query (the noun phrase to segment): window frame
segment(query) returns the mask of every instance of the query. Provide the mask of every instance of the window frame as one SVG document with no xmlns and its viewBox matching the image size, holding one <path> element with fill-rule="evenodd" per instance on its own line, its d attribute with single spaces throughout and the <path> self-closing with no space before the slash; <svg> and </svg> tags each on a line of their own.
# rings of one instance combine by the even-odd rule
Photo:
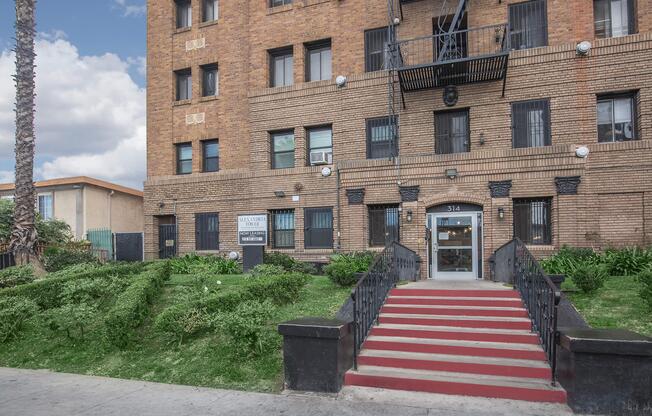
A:
<svg viewBox="0 0 652 416">
<path fill-rule="evenodd" d="M 220 226 L 219 216 L 219 212 L 204 212 L 200 213 L 195 213 L 195 249 L 198 251 L 215 251 L 219 250 L 219 238 L 220 234 L 219 230 Z M 216 227 L 215 231 L 209 231 L 209 219 L 214 218 L 216 223 Z M 210 233 L 214 233 L 214 238 L 211 238 Z M 202 224 L 206 226 L 206 229 L 202 228 Z"/>
<path fill-rule="evenodd" d="M 306 207 L 304 210 L 304 249 L 332 249 L 334 244 L 333 243 L 334 218 L 333 213 L 333 207 Z M 321 212 L 326 212 L 330 213 L 330 228 L 321 228 L 311 227 L 312 215 Z M 327 236 L 321 237 L 325 240 L 328 240 L 328 244 L 317 244 L 312 241 L 315 237 L 309 232 L 314 229 L 323 230 Z M 330 232 L 330 238 L 327 238 L 329 234 Z"/>
<path fill-rule="evenodd" d="M 388 26 L 371 29 L 364 30 L 364 50 L 365 68 L 365 72 L 372 72 L 386 69 L 386 46 L 389 42 L 389 38 L 388 34 L 389 28 Z M 385 34 L 384 37 L 384 41 L 380 52 L 376 51 L 371 51 L 371 36 L 379 34 L 382 30 Z M 379 53 L 381 57 L 380 62 L 380 67 L 377 68 L 376 62 L 371 60 L 372 54 L 377 56 Z"/>
<path fill-rule="evenodd" d="M 540 99 L 511 102 L 512 140 L 512 148 L 530 148 L 552 146 L 551 129 L 550 99 Z M 544 127 L 543 137 L 544 145 L 536 146 L 532 144 L 532 139 L 529 134 L 530 132 L 528 128 L 530 111 L 543 109 L 543 117 Z M 519 134 L 520 130 L 524 131 L 526 146 L 521 146 L 519 141 L 523 141 Z M 526 126 L 518 126 L 518 122 L 522 119 L 526 120 Z M 522 114 L 518 113 L 523 110 Z M 530 108 L 527 106 L 533 106 Z"/>
<path fill-rule="evenodd" d="M 294 61 L 293 46 L 289 46 L 268 50 L 269 66 L 269 87 L 274 88 L 285 87 L 294 85 Z M 278 59 L 283 59 L 283 85 L 276 85 L 276 73 L 275 64 Z M 289 83 L 286 84 L 287 73 L 286 69 L 286 60 L 289 56 L 291 59 Z"/>
<path fill-rule="evenodd" d="M 330 160 L 326 164 L 333 164 L 333 133 L 332 124 L 323 124 L 325 125 L 311 126 L 305 128 L 306 134 L 306 147 L 307 155 L 306 166 L 319 166 L 316 164 L 312 164 L 310 156 L 313 150 L 330 149 L 331 156 Z M 316 131 L 326 130 L 327 128 L 330 132 L 330 146 L 323 146 L 313 147 L 311 134 Z"/>
<path fill-rule="evenodd" d="M 368 225 L 368 243 L 369 247 L 385 247 L 390 242 L 388 236 L 392 235 L 395 236 L 395 241 L 400 242 L 400 204 L 396 203 L 392 204 L 373 204 L 367 205 Z M 375 230 L 373 213 L 382 213 L 383 221 L 382 226 L 382 230 Z M 395 227 L 390 227 L 387 220 L 390 214 L 396 215 L 396 222 Z M 375 231 L 383 235 L 383 241 L 382 243 L 374 238 Z"/>
<path fill-rule="evenodd" d="M 396 128 L 398 121 L 398 116 L 382 116 L 380 117 L 374 117 L 365 119 L 366 151 L 367 155 L 367 159 L 387 159 L 397 157 L 399 153 L 399 142 Z M 378 127 L 383 127 L 393 135 L 389 140 L 384 140 L 381 142 L 389 142 L 389 155 L 374 155 L 374 144 L 372 140 L 372 131 Z M 384 126 L 380 124 L 374 125 L 373 124 L 384 120 L 388 123 Z M 378 145 L 378 141 L 375 144 Z"/>
<path fill-rule="evenodd" d="M 443 155 L 454 154 L 469 153 L 471 149 L 470 116 L 470 112 L 469 108 L 462 108 L 458 109 L 448 110 L 434 112 L 434 146 L 435 154 Z M 466 119 L 465 127 L 466 137 L 464 145 L 465 146 L 464 150 L 458 152 L 454 151 L 444 152 L 444 146 L 440 146 L 441 136 L 438 129 L 439 123 L 439 117 L 443 117 L 446 116 L 448 120 L 448 137 L 452 136 L 451 130 L 451 122 L 455 114 L 464 114 Z M 453 141 L 451 141 L 450 148 L 454 149 Z"/>
<path fill-rule="evenodd" d="M 512 198 L 513 222 L 513 236 L 520 239 L 527 245 L 552 245 L 553 237 L 553 222 L 552 213 L 553 197 L 534 197 L 532 198 Z M 533 240 L 535 232 L 533 232 L 534 227 L 532 209 L 532 203 L 544 203 L 542 214 L 547 221 L 543 226 L 542 231 L 543 237 L 539 243 Z M 520 230 L 519 226 L 520 222 L 517 222 L 517 205 L 524 206 L 529 206 L 527 213 L 528 217 L 526 226 L 527 230 Z M 524 238 L 522 233 L 526 231 L 529 235 L 529 238 Z"/>
<path fill-rule="evenodd" d="M 294 249 L 296 244 L 296 214 L 294 208 L 290 208 L 288 209 L 273 209 L 269 210 L 270 224 L 270 232 L 271 238 L 269 243 L 272 248 L 277 249 Z M 276 218 L 280 215 L 287 215 L 292 214 L 292 228 L 276 228 Z M 276 236 L 278 232 L 287 232 L 288 235 L 291 235 L 291 244 L 278 244 Z"/>
<path fill-rule="evenodd" d="M 178 30 L 190 28 L 192 27 L 192 0 L 174 0 L 175 6 L 175 21 L 176 29 Z M 181 21 L 180 9 L 185 6 L 188 13 L 185 22 Z"/>
<path fill-rule="evenodd" d="M 283 0 L 277 1 L 273 0 L 269 0 L 268 7 L 271 8 L 278 7 L 290 4 L 294 3 L 293 2 L 293 0 Z M 274 4 L 277 3 L 279 4 Z"/>
<path fill-rule="evenodd" d="M 54 218 L 54 197 L 53 192 L 44 192 L 40 193 L 37 193 L 37 204 L 36 210 L 41 218 L 44 220 L 50 220 Z M 42 196 L 44 198 L 48 198 L 49 204 L 49 215 L 43 215 L 42 210 L 42 205 L 41 200 Z"/>
<path fill-rule="evenodd" d="M 596 127 L 597 143 L 619 143 L 640 140 L 640 136 L 638 130 L 638 91 L 628 91 L 626 92 L 619 92 L 598 94 L 596 97 Z M 612 129 L 612 140 L 608 141 L 600 140 L 598 111 L 598 107 L 601 102 L 612 101 L 612 126 L 615 124 L 615 114 L 614 116 L 615 107 L 613 103 L 616 100 L 625 98 L 630 100 L 631 105 L 630 109 L 632 129 L 632 133 L 633 137 L 631 139 L 623 140 L 615 140 L 615 136 Z"/>
<path fill-rule="evenodd" d="M 270 153 L 271 169 L 288 169 L 296 167 L 296 137 L 294 129 L 287 129 L 285 130 L 281 130 L 269 132 L 270 142 Z M 293 138 L 293 150 L 289 151 L 283 151 L 275 152 L 275 138 L 278 136 L 287 135 L 291 134 Z M 282 167 L 277 167 L 275 161 L 275 155 L 280 154 L 289 154 L 290 152 L 293 155 L 292 160 L 293 161 L 292 166 Z"/>
<path fill-rule="evenodd" d="M 175 77 L 175 101 L 184 101 L 192 99 L 192 72 L 191 68 L 183 68 L 185 69 L 176 70 L 174 71 Z M 181 84 L 182 78 L 187 79 L 187 83 L 184 89 L 187 95 L 185 98 L 182 98 L 181 90 L 182 92 Z"/>
<path fill-rule="evenodd" d="M 217 139 L 202 140 L 202 172 L 216 172 L 220 171 L 219 166 L 220 155 L 219 140 Z M 217 144 L 217 156 L 213 156 L 209 157 L 207 155 L 207 146 L 213 144 Z M 207 162 L 212 159 L 216 159 L 216 170 L 209 170 L 207 167 L 208 163 Z"/>
<path fill-rule="evenodd" d="M 217 63 L 212 63 L 210 64 L 201 65 L 200 68 L 202 76 L 202 97 L 215 97 L 219 96 L 219 67 Z M 213 71 L 215 72 L 215 90 L 213 94 L 209 94 L 210 91 L 207 91 L 207 74 Z"/>
<path fill-rule="evenodd" d="M 176 175 L 186 175 L 192 173 L 193 147 L 191 142 L 186 142 L 182 143 L 175 143 L 176 153 Z M 181 153 L 184 148 L 190 148 L 190 159 L 181 159 Z M 182 171 L 183 162 L 190 162 L 190 170 L 186 172 Z"/>
<path fill-rule="evenodd" d="M 626 2 L 627 18 L 628 27 L 627 33 L 618 35 L 613 35 L 613 28 L 611 24 L 612 20 L 611 9 L 609 6 L 609 18 L 608 20 L 610 24 L 608 35 L 605 24 L 605 34 L 599 34 L 598 30 L 596 16 L 597 18 L 597 3 L 604 0 L 593 0 L 593 14 L 594 36 L 599 39 L 602 39 L 618 37 L 622 37 L 638 33 L 638 14 L 637 5 L 635 0 L 621 0 Z M 611 0 L 606 0 L 610 3 L 611 3 Z"/>
<path fill-rule="evenodd" d="M 507 20 L 510 30 L 509 34 L 510 48 L 513 50 L 522 50 L 548 46 L 549 42 L 548 25 L 548 17 L 547 0 L 529 0 L 520 2 L 508 4 L 507 11 Z M 511 21 L 512 11 L 520 7 L 525 8 L 527 4 L 533 4 L 538 2 L 543 3 L 543 20 L 540 25 L 543 32 L 542 35 L 542 44 L 539 44 L 531 46 L 527 45 L 523 47 L 520 45 L 516 46 L 513 37 L 516 32 L 512 29 L 517 26 Z M 525 24 L 526 28 L 518 33 L 526 33 L 527 28 L 528 27 L 532 26 L 528 20 Z M 522 35 L 525 37 L 527 34 Z"/>
<path fill-rule="evenodd" d="M 202 23 L 214 22 L 219 20 L 219 0 L 202 0 Z M 209 3 L 213 3 L 213 16 L 211 19 L 207 19 L 207 11 Z"/>
<path fill-rule="evenodd" d="M 311 82 L 331 80 L 333 76 L 332 67 L 332 46 L 331 39 L 329 38 L 304 44 L 305 68 L 304 74 L 305 82 Z M 312 53 L 319 53 L 320 65 L 320 73 L 318 78 L 313 79 L 311 69 L 312 58 L 311 57 Z M 323 77 L 322 70 L 323 52 L 328 50 L 330 53 L 330 60 L 329 65 L 330 77 L 326 78 Z"/>
</svg>

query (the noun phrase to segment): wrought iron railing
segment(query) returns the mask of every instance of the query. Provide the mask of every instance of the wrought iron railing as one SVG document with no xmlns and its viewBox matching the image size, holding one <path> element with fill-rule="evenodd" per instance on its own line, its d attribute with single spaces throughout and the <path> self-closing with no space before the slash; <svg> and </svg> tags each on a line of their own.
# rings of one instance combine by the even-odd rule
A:
<svg viewBox="0 0 652 416">
<path fill-rule="evenodd" d="M 425 65 L 431 65 L 435 63 L 453 62 L 468 59 L 474 59 L 493 56 L 510 52 L 510 41 L 507 24 L 494 25 L 456 31 L 451 33 L 443 33 L 411 39 L 398 41 L 396 46 L 400 57 L 396 61 L 400 67 L 407 67 Z"/>
<path fill-rule="evenodd" d="M 399 280 L 415 280 L 418 269 L 418 258 L 415 252 L 397 242 L 392 242 L 386 246 L 384 250 L 376 256 L 369 269 L 352 290 L 351 296 L 353 304 L 354 362 L 354 366 L 357 370 L 357 357 L 362 345 L 373 325 L 377 322 L 380 311 L 391 289 L 396 285 Z"/>
<path fill-rule="evenodd" d="M 552 370 L 552 384 L 556 383 L 556 357 L 558 304 L 561 296 L 560 291 L 544 271 L 536 259 L 520 239 L 513 239 L 514 244 L 505 245 L 500 250 L 513 250 L 514 278 L 514 286 L 520 294 L 532 323 L 534 332 L 538 333 L 542 346 Z"/>
</svg>

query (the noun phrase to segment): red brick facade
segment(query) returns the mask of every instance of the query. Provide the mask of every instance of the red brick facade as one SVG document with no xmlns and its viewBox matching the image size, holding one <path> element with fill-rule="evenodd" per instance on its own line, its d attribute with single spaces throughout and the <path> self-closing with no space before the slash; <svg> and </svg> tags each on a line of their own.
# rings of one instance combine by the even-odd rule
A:
<svg viewBox="0 0 652 416">
<path fill-rule="evenodd" d="M 405 94 L 405 109 L 398 105 L 400 157 L 396 160 L 366 159 L 365 119 L 388 115 L 387 72 L 364 72 L 364 31 L 388 25 L 386 0 L 294 0 L 294 4 L 269 9 L 264 1 L 221 1 L 218 22 L 200 24 L 201 1 L 192 0 L 194 25 L 189 29 L 175 29 L 175 9 L 173 0 L 148 0 L 148 177 L 145 187 L 146 257 L 159 256 L 158 220 L 161 215 L 176 215 L 179 253 L 195 251 L 195 213 L 219 212 L 219 250 L 242 252 L 236 241 L 236 215 L 279 209 L 295 209 L 295 249 L 286 251 L 303 259 L 325 261 L 333 249 L 304 249 L 303 208 L 333 206 L 334 248 L 347 251 L 368 249 L 367 204 L 401 203 L 400 240 L 427 260 L 426 209 L 441 203 L 471 203 L 483 206 L 483 259 L 513 236 L 512 198 L 552 197 L 552 244 L 531 247 L 543 255 L 565 244 L 580 246 L 642 245 L 652 243 L 652 84 L 652 6 L 650 0 L 637 0 L 637 34 L 617 38 L 595 39 L 592 0 L 547 1 L 548 46 L 516 51 L 510 53 L 505 97 L 501 97 L 502 81 L 460 85 L 456 108 L 469 110 L 470 153 L 435 155 L 433 112 L 447 110 L 439 88 Z M 624 91 L 635 92 L 637 141 L 597 143 L 597 95 Z M 551 146 L 513 149 L 511 103 L 518 101 L 549 98 Z M 424 0 L 403 4 L 403 19 L 398 26 L 399 40 L 432 34 L 433 20 L 441 11 L 440 1 Z M 333 175 L 322 177 L 322 166 L 306 166 L 306 127 L 331 124 L 333 139 Z M 304 82 L 304 43 L 322 39 L 331 39 L 333 80 Z M 268 50 L 292 45 L 294 53 L 294 86 L 269 88 Z M 295 168 L 271 169 L 269 131 L 293 129 L 295 136 Z M 509 1 L 471 0 L 468 9 L 468 27 L 506 23 Z M 219 64 L 219 96 L 201 99 L 199 65 Z M 201 140 L 220 139 L 220 172 L 202 173 Z M 187 68 L 193 72 L 193 99 L 175 103 L 174 71 Z M 193 144 L 193 174 L 175 176 L 175 142 Z M 559 195 L 555 177 L 581 177 L 577 194 Z M 488 182 L 512 180 L 509 197 L 491 197 Z M 401 202 L 399 186 L 420 186 L 417 202 Z M 346 189 L 364 188 L 364 204 L 348 204 Z M 594 44 L 588 56 L 577 56 L 575 46 L 584 39 Z M 587 146 L 591 151 L 587 159 L 574 156 L 578 146 Z M 334 77 L 344 75 L 349 79 L 344 87 L 335 86 Z M 443 173 L 453 167 L 459 174 L 451 180 Z M 275 191 L 284 191 L 285 197 L 275 196 Z"/>
</svg>

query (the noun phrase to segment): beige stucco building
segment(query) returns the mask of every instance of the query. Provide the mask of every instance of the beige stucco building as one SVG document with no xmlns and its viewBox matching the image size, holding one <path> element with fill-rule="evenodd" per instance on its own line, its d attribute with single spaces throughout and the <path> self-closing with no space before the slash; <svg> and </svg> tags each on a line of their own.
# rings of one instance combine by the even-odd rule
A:
<svg viewBox="0 0 652 416">
<path fill-rule="evenodd" d="M 73 234 L 76 239 L 83 239 L 88 229 L 109 228 L 113 233 L 134 232 L 143 232 L 143 193 L 137 190 L 93 178 L 81 176 L 77 177 L 46 180 L 35 183 L 38 195 L 37 208 L 41 216 L 45 218 L 56 218 L 64 221 L 70 225 Z M 0 184 L 0 198 L 13 198 L 14 183 L 10 184 Z"/>
</svg>

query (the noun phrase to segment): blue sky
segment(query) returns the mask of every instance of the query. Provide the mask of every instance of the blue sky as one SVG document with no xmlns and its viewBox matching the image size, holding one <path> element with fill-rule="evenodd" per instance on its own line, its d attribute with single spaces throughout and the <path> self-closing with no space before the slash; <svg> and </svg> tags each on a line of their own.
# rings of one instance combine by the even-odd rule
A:
<svg viewBox="0 0 652 416">
<path fill-rule="evenodd" d="M 141 189 L 145 174 L 145 87 L 146 25 L 145 0 L 37 0 L 36 16 L 38 36 L 36 46 L 37 57 L 36 146 L 35 176 L 37 180 L 80 175 L 92 176 Z M 14 0 L 0 0 L 0 183 L 13 180 L 14 104 L 15 91 L 12 78 L 14 66 Z"/>
</svg>

